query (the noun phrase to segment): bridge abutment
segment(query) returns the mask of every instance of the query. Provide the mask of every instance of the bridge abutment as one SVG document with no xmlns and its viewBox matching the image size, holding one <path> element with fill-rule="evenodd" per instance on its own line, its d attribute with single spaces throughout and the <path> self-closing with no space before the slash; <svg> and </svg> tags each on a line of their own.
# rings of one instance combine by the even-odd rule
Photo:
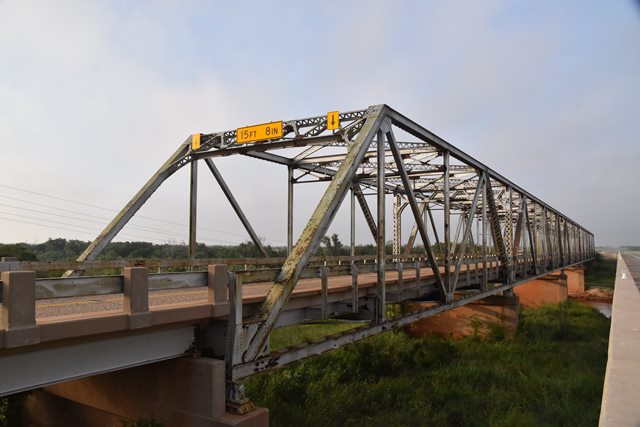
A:
<svg viewBox="0 0 640 427">
<path fill-rule="evenodd" d="M 30 396 L 27 407 L 30 418 L 28 425 L 48 427 L 68 426 L 70 420 L 83 425 L 120 426 L 120 420 L 154 419 L 166 426 L 203 427 L 241 426 L 246 427 L 268 426 L 268 409 L 259 408 L 245 415 L 231 414 L 225 411 L 225 361 L 209 358 L 180 358 L 93 376 L 50 386 Z"/>
<path fill-rule="evenodd" d="M 523 307 L 530 308 L 537 307 L 549 304 L 558 304 L 566 301 L 568 296 L 567 275 L 561 272 L 550 274 L 541 278 L 531 280 L 514 288 L 514 292 L 519 298 L 520 302 Z"/>
<path fill-rule="evenodd" d="M 406 327 L 406 332 L 415 337 L 421 337 L 432 335 L 460 338 L 476 334 L 483 335 L 489 333 L 491 329 L 486 325 L 491 324 L 502 326 L 506 335 L 513 336 L 516 332 L 519 319 L 519 304 L 517 296 L 505 296 L 495 295 L 420 320 Z M 411 304 L 416 308 L 426 308 L 434 305 L 434 303 L 425 302 Z"/>
</svg>

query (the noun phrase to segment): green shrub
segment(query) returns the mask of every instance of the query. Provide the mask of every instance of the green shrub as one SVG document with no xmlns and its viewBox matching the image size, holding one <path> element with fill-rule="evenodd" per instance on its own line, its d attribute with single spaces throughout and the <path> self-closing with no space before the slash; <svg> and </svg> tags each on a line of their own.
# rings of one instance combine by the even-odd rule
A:
<svg viewBox="0 0 640 427">
<path fill-rule="evenodd" d="M 566 303 L 558 306 L 523 311 L 520 330 L 513 339 L 506 339 L 498 331 L 457 341 L 434 337 L 415 339 L 396 331 L 385 333 L 310 360 L 300 362 L 280 370 L 255 376 L 247 381 L 247 393 L 260 405 L 270 408 L 271 426 L 303 425 L 308 426 L 382 426 L 449 425 L 482 426 L 597 425 L 606 362 L 609 321 L 593 309 L 573 303 Z"/>
</svg>

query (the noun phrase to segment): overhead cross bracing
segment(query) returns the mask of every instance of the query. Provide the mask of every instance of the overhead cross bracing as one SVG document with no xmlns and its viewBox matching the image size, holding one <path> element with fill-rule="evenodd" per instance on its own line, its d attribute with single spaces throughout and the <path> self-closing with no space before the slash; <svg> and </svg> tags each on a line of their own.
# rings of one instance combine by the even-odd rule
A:
<svg viewBox="0 0 640 427">
<path fill-rule="evenodd" d="M 594 250 L 593 234 L 577 223 L 480 162 L 386 105 L 376 105 L 366 109 L 338 114 L 338 124 L 329 121 L 329 115 L 257 125 L 255 133 L 274 132 L 275 138 L 239 142 L 238 130 L 191 135 L 134 197 L 80 257 L 81 261 L 94 259 L 162 183 L 180 168 L 189 165 L 191 169 L 189 257 L 195 259 L 196 240 L 198 165 L 205 162 L 253 241 L 263 255 L 267 254 L 250 222 L 215 164 L 219 157 L 241 155 L 285 166 L 288 171 L 287 191 L 288 195 L 288 255 L 256 316 L 249 321 L 240 319 L 237 326 L 238 341 L 234 350 L 240 363 L 255 360 L 263 353 L 270 333 L 287 303 L 296 284 L 347 195 L 351 195 L 351 247 L 353 256 L 356 205 L 361 210 L 377 247 L 378 297 L 375 304 L 373 322 L 380 325 L 385 321 L 386 197 L 394 196 L 393 234 L 393 255 L 400 258 L 409 254 L 419 236 L 443 304 L 451 304 L 462 286 L 461 273 L 465 257 L 472 253 L 483 256 L 485 261 L 496 256 L 500 266 L 498 282 L 502 288 L 490 283 L 486 276 L 478 286 L 478 291 L 485 292 L 491 287 L 506 289 L 523 277 L 540 275 L 591 258 Z M 328 185 L 297 241 L 293 242 L 294 185 L 324 181 Z M 406 242 L 401 231 L 403 218 L 411 220 L 411 231 Z"/>
</svg>

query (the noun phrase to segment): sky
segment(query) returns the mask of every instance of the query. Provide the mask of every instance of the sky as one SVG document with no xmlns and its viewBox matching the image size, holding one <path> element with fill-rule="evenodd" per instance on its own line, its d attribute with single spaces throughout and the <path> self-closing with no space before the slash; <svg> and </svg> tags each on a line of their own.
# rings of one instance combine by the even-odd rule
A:
<svg viewBox="0 0 640 427">
<path fill-rule="evenodd" d="M 40 242 L 59 237 L 91 240 L 191 133 L 220 131 L 273 120 L 288 120 L 386 103 L 494 169 L 593 232 L 598 245 L 640 244 L 640 6 L 635 1 L 398 1 L 136 1 L 62 1 L 0 0 L 0 242 Z M 257 233 L 271 245 L 283 245 L 286 240 L 286 170 L 253 159 L 229 158 L 217 164 Z M 188 167 L 166 181 L 117 239 L 180 243 L 186 241 L 188 214 Z M 199 240 L 209 244 L 233 244 L 249 239 L 220 191 L 202 166 L 199 187 Z M 299 234 L 321 193 L 322 187 L 296 189 L 295 232 Z M 331 228 L 348 242 L 348 217 L 342 209 Z M 357 237 L 365 242 L 365 224 L 360 220 Z"/>
</svg>

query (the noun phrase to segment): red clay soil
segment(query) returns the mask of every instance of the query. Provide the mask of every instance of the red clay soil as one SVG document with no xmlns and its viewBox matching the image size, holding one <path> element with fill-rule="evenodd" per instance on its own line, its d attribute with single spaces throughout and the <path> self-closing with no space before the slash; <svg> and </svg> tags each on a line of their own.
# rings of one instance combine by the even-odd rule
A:
<svg viewBox="0 0 640 427">
<path fill-rule="evenodd" d="M 570 298 L 579 300 L 590 301 L 603 302 L 612 303 L 613 299 L 613 294 L 614 290 L 607 288 L 592 288 L 582 293 L 570 295 Z"/>
</svg>

